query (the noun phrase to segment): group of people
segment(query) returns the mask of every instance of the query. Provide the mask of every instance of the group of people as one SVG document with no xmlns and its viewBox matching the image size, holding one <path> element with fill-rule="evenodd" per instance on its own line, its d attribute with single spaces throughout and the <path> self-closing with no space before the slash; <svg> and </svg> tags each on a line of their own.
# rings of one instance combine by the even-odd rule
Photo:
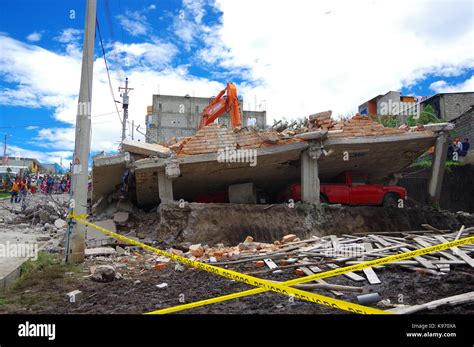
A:
<svg viewBox="0 0 474 347">
<path fill-rule="evenodd" d="M 48 175 L 40 176 L 42 175 L 29 175 L 31 176 L 11 178 L 10 182 L 6 181 L 3 182 L 4 190 L 10 190 L 11 195 L 10 199 L 11 203 L 18 203 L 25 199 L 28 193 L 34 194 L 38 192 L 45 194 L 60 194 L 69 192 L 71 182 L 69 175 L 58 176 Z"/>
<path fill-rule="evenodd" d="M 453 157 L 453 153 L 457 153 L 458 157 L 462 157 L 466 156 L 470 148 L 469 138 L 465 138 L 462 142 L 459 138 L 455 138 L 453 142 L 448 146 L 448 159 L 454 158 Z"/>
</svg>

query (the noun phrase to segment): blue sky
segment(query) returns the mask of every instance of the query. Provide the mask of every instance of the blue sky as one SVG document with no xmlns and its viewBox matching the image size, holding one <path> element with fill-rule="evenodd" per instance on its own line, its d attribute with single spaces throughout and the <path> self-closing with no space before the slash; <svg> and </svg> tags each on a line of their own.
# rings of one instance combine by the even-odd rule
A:
<svg viewBox="0 0 474 347">
<path fill-rule="evenodd" d="M 356 111 L 358 105 L 374 96 L 392 90 L 399 90 L 408 95 L 427 96 L 439 92 L 474 91 L 474 1 L 383 1 L 340 1 L 200 0 L 98 0 L 98 18 L 110 68 L 115 97 L 119 98 L 117 88 L 127 75 L 134 90 L 130 96 L 130 117 L 143 128 L 146 110 L 154 93 L 203 96 L 215 95 L 230 80 L 236 83 L 246 109 L 266 109 L 269 124 L 274 119 L 303 117 L 315 112 L 332 109 L 335 115 L 347 115 Z M 8 135 L 9 155 L 33 156 L 44 162 L 69 162 L 74 146 L 75 109 L 78 95 L 85 6 L 85 0 L 22 0 L 0 2 L 0 136 Z M 110 91 L 97 35 L 92 107 L 93 121 L 92 153 L 116 151 L 120 138 L 120 125 Z"/>
</svg>

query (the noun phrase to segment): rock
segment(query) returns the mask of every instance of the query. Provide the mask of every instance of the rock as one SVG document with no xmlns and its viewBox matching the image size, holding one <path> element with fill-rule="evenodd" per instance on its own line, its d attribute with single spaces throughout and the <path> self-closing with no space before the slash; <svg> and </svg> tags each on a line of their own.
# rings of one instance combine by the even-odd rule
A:
<svg viewBox="0 0 474 347">
<path fill-rule="evenodd" d="M 258 245 L 255 243 L 239 243 L 238 246 L 239 250 L 256 250 Z"/>
<path fill-rule="evenodd" d="M 37 237 L 36 241 L 37 240 L 39 242 L 45 241 L 49 241 L 51 238 L 51 237 L 47 235 L 45 235 Z"/>
<path fill-rule="evenodd" d="M 177 272 L 183 272 L 185 271 L 185 267 L 182 265 L 178 263 L 178 264 L 175 265 L 174 270 Z"/>
<path fill-rule="evenodd" d="M 250 236 L 247 236 L 245 240 L 244 239 L 244 243 L 252 243 L 254 240 L 254 238 Z"/>
<path fill-rule="evenodd" d="M 49 220 L 50 214 L 46 211 L 40 211 L 38 215 L 41 221 L 43 222 L 47 222 Z"/>
<path fill-rule="evenodd" d="M 100 247 L 96 248 L 89 248 L 85 249 L 85 256 L 97 256 L 108 255 L 112 255 L 117 253 L 115 249 L 111 247 Z"/>
<path fill-rule="evenodd" d="M 218 262 L 217 261 L 216 257 L 212 257 L 212 255 L 209 259 L 209 262 L 214 263 Z"/>
<path fill-rule="evenodd" d="M 204 250 L 201 244 L 194 244 L 189 247 L 189 251 L 190 251 L 192 256 L 196 257 L 200 257 L 204 254 Z"/>
<path fill-rule="evenodd" d="M 166 283 L 162 283 L 155 286 L 160 289 L 164 289 L 164 288 L 168 287 L 168 284 Z"/>
<path fill-rule="evenodd" d="M 116 249 L 115 247 L 117 255 L 120 256 L 125 255 L 126 252 L 125 249 L 119 246 L 116 246 Z"/>
<path fill-rule="evenodd" d="M 141 283 L 141 281 L 140 280 L 136 280 L 135 282 L 134 280 L 134 285 L 137 285 Z"/>
<path fill-rule="evenodd" d="M 116 277 L 116 272 L 114 267 L 110 265 L 100 265 L 98 266 L 97 266 L 94 272 L 91 277 L 92 280 L 99 282 L 112 282 Z"/>
<path fill-rule="evenodd" d="M 133 204 L 129 201 L 125 200 L 119 200 L 117 203 L 116 207 L 118 211 L 126 212 L 130 213 L 134 213 L 134 208 Z"/>
<path fill-rule="evenodd" d="M 189 250 L 189 249 L 192 244 L 189 242 L 185 242 L 181 243 L 173 247 L 184 252 L 190 251 Z"/>
<path fill-rule="evenodd" d="M 56 219 L 54 222 L 54 226 L 59 229 L 65 228 L 67 226 L 67 222 L 61 219 Z"/>
<path fill-rule="evenodd" d="M 116 212 L 113 219 L 115 223 L 119 224 L 123 224 L 127 222 L 129 218 L 129 213 L 127 212 Z"/>
<path fill-rule="evenodd" d="M 294 234 L 287 234 L 289 235 L 285 235 L 282 239 L 282 243 L 287 243 L 292 241 L 298 237 Z"/>
</svg>

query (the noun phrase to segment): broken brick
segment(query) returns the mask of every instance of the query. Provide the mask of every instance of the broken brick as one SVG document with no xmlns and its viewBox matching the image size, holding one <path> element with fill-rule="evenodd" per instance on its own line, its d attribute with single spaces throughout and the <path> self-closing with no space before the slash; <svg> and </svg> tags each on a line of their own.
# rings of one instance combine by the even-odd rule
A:
<svg viewBox="0 0 474 347">
<path fill-rule="evenodd" d="M 302 269 L 298 268 L 295 270 L 295 274 L 300 275 L 305 275 L 304 271 Z"/>
<path fill-rule="evenodd" d="M 282 239 L 282 243 L 287 243 L 292 241 L 296 239 L 298 237 L 294 234 L 287 234 L 289 235 L 285 235 Z"/>
<path fill-rule="evenodd" d="M 244 239 L 244 243 L 250 243 L 254 241 L 254 238 L 251 236 L 247 236 L 245 240 Z"/>
<path fill-rule="evenodd" d="M 261 261 L 256 261 L 255 265 L 257 266 L 255 267 L 261 267 L 265 266 L 265 265 L 264 261 L 263 261 L 259 260 Z"/>
<path fill-rule="evenodd" d="M 167 263 L 158 263 L 154 265 L 155 270 L 156 270 L 160 271 L 165 269 L 168 265 Z"/>
<path fill-rule="evenodd" d="M 204 248 L 200 245 L 202 244 L 194 244 L 189 247 L 189 251 L 190 251 L 192 256 L 198 258 L 196 257 L 201 257 L 204 253 Z"/>
</svg>

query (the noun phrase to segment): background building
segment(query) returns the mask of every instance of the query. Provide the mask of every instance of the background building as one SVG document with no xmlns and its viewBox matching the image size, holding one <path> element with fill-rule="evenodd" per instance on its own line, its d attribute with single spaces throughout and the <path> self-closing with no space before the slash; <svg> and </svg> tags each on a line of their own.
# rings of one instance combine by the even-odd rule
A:
<svg viewBox="0 0 474 347">
<path fill-rule="evenodd" d="M 41 173 L 54 174 L 64 174 L 66 170 L 57 163 L 52 163 L 50 164 L 42 164 Z"/>
<path fill-rule="evenodd" d="M 162 142 L 173 137 L 179 138 L 194 135 L 197 131 L 203 110 L 210 102 L 213 98 L 193 97 L 189 96 L 153 95 L 153 105 L 147 107 L 146 126 L 147 142 Z M 240 99 L 239 104 L 242 115 L 243 122 L 243 126 L 254 124 L 256 128 L 264 129 L 266 122 L 266 111 L 243 111 L 243 103 Z M 230 122 L 228 114 L 218 118 L 218 123 L 230 126 Z"/>
<path fill-rule="evenodd" d="M 451 121 L 459 117 L 463 114 L 474 105 L 474 92 L 458 92 L 454 93 L 439 93 L 432 96 L 426 99 L 421 102 L 422 107 L 425 107 L 427 105 L 431 105 L 436 112 L 436 114 L 439 118 L 447 121 Z"/>
<path fill-rule="evenodd" d="M 22 170 L 28 169 L 32 173 L 39 173 L 41 169 L 41 165 L 38 160 L 33 158 L 13 157 L 6 157 L 0 156 L 0 160 L 2 163 L 0 170 L 2 172 L 6 172 L 7 168 L 10 168 L 12 173 L 18 173 Z"/>
<path fill-rule="evenodd" d="M 416 97 L 412 96 L 402 96 L 400 92 L 396 91 L 390 91 L 384 95 L 379 95 L 371 99 L 360 105 L 359 104 L 358 110 L 359 114 L 370 115 L 379 115 L 388 114 L 392 115 L 392 112 L 386 113 L 383 110 L 383 106 L 385 103 L 385 108 L 388 104 L 393 105 L 397 102 L 401 109 L 406 109 L 410 110 L 417 101 Z M 402 112 L 396 112 L 395 116 Z"/>
</svg>

